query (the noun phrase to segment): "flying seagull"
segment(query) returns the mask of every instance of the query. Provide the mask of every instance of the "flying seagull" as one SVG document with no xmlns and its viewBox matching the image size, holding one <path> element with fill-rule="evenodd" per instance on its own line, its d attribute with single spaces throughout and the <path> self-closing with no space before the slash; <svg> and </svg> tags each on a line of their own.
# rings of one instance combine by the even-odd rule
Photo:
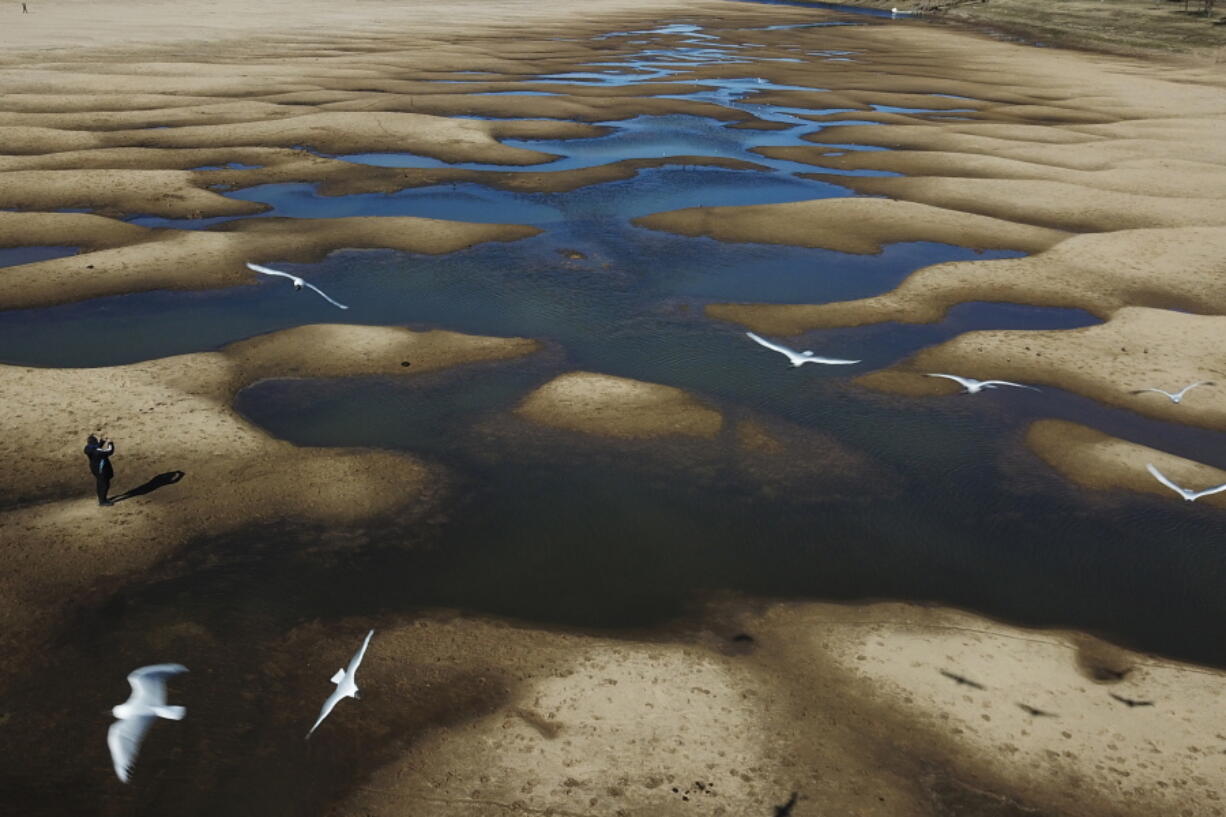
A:
<svg viewBox="0 0 1226 817">
<path fill-rule="evenodd" d="M 127 701 L 114 707 L 112 711 L 116 721 L 108 730 L 107 741 L 116 774 L 122 782 L 128 782 L 142 740 L 155 718 L 182 720 L 186 714 L 186 708 L 182 706 L 167 706 L 166 701 L 166 677 L 189 671 L 183 665 L 171 663 L 146 666 L 136 669 L 126 677 L 133 691 Z"/>
<path fill-rule="evenodd" d="M 1132 708 L 1143 706 L 1153 706 L 1155 702 L 1128 698 L 1123 697 L 1114 693 L 1109 693 L 1110 697 Z"/>
<path fill-rule="evenodd" d="M 1152 464 L 1147 464 L 1147 468 L 1152 475 L 1160 482 L 1173 490 L 1180 495 L 1187 501 L 1193 501 L 1202 497 L 1220 492 L 1226 490 L 1226 483 L 1197 492 L 1181 487 L 1168 478 Z"/>
<path fill-rule="evenodd" d="M 266 275 L 283 277 L 291 280 L 293 285 L 296 290 L 301 290 L 304 286 L 314 291 L 330 303 L 341 309 L 348 309 L 349 307 L 334 300 L 316 286 L 295 275 L 251 263 L 246 263 L 247 267 L 252 270 Z"/>
<path fill-rule="evenodd" d="M 975 394 L 984 389 L 993 389 L 999 386 L 1009 386 L 1034 390 L 1040 390 L 1035 387 L 1004 380 L 981 380 L 949 374 L 937 373 L 930 373 L 925 376 L 945 378 L 955 381 L 964 387 L 966 394 Z"/>
<path fill-rule="evenodd" d="M 1214 385 L 1214 381 L 1199 381 L 1188 385 L 1179 391 L 1174 393 L 1168 392 L 1162 389 L 1154 388 L 1145 388 L 1131 391 L 1132 394 L 1140 394 L 1146 392 L 1154 392 L 1162 394 L 1166 396 L 1175 404 L 1179 404 L 1188 391 L 1198 386 L 1205 385 Z"/>
<path fill-rule="evenodd" d="M 799 367 L 806 363 L 820 363 L 830 365 L 840 365 L 855 364 L 861 362 L 860 360 L 850 360 L 820 357 L 815 355 L 812 351 L 806 350 L 802 352 L 798 352 L 788 347 L 771 342 L 752 332 L 746 332 L 746 335 L 759 344 L 767 348 L 785 355 L 794 367 Z"/>
<path fill-rule="evenodd" d="M 1017 703 L 1018 707 L 1024 711 L 1029 715 L 1033 717 L 1057 717 L 1054 713 L 1042 710 L 1024 703 Z"/>
<path fill-rule="evenodd" d="M 337 671 L 330 681 L 337 686 L 325 701 L 320 711 L 318 718 L 307 734 L 307 739 L 329 714 L 340 700 L 345 697 L 359 698 L 358 689 L 354 680 L 356 672 L 364 656 L 374 631 L 373 629 L 368 632 L 362 645 L 353 656 L 346 667 Z"/>
</svg>

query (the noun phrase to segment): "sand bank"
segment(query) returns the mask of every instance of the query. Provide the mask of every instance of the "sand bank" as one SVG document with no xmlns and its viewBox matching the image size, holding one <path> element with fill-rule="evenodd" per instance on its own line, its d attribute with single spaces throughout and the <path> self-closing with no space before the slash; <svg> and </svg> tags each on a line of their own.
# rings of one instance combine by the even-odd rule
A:
<svg viewBox="0 0 1226 817">
<path fill-rule="evenodd" d="M 1226 223 L 1226 188 L 1205 191 L 1211 195 L 1196 198 L 1187 191 L 1178 198 L 1087 188 L 1071 182 L 950 177 L 893 178 L 850 178 L 825 174 L 806 174 L 821 181 L 837 181 L 861 194 L 891 197 L 969 214 L 985 215 L 1015 224 L 1030 224 L 1073 232 L 1101 233 L 1122 230 L 1165 227 L 1220 226 Z M 1226 174 L 1218 170 L 1217 179 L 1226 180 Z"/>
<path fill-rule="evenodd" d="M 520 629 L 474 620 L 358 620 L 298 625 L 271 643 L 250 675 L 222 673 L 212 694 L 247 713 L 200 721 L 284 726 L 285 741 L 242 762 L 262 769 L 302 757 L 308 714 L 266 705 L 267 700 L 312 700 L 366 626 L 380 627 L 380 647 L 363 667 L 365 698 L 319 736 L 366 748 L 336 757 L 386 760 L 381 771 L 353 767 L 341 813 L 474 814 L 511 810 L 580 814 L 767 813 L 800 792 L 797 816 L 813 809 L 862 815 L 1066 813 L 1080 815 L 1215 814 L 1221 675 L 1136 655 L 1063 634 L 1022 631 L 963 615 L 891 605 L 862 609 L 811 605 L 755 613 L 714 611 L 699 634 L 655 643 Z M 228 408 L 236 388 L 259 377 L 422 372 L 424 354 L 441 365 L 526 354 L 534 343 L 352 327 L 312 327 L 237 344 L 223 351 L 101 370 L 0 369 L 4 393 L 24 396 L 5 461 L 21 463 L 4 493 L 22 504 L 4 514 L 14 559 L 3 597 L 7 655 L 18 656 L 56 624 L 58 606 L 113 573 L 116 584 L 174 556 L 185 540 L 305 513 L 321 525 L 344 526 L 427 505 L 438 469 L 401 455 L 296 448 L 267 438 Z M 427 155 L 541 160 L 488 141 L 535 130 L 452 128 L 419 111 L 311 110 L 315 105 L 370 105 L 368 87 L 411 96 L 407 81 L 478 69 L 483 82 L 570 68 L 592 58 L 592 49 L 543 39 L 662 18 L 658 4 L 603 5 L 613 16 L 576 21 L 592 9 L 521 3 L 460 3 L 449 16 L 419 5 L 380 5 L 379 31 L 370 31 L 370 5 L 274 4 L 215 6 L 184 24 L 182 7 L 63 5 L 81 16 L 25 30 L 27 44 L 125 45 L 1 75 L 13 107 L 43 119 L 5 119 L 18 156 L 5 171 L 129 168 L 183 172 L 204 163 L 286 158 L 296 143 L 347 151 L 431 144 Z M 952 158 L 925 175 L 956 178 L 959 157 L 980 151 L 1055 168 L 1042 182 L 1074 186 L 1094 172 L 1209 142 L 1209 129 L 1125 124 L 1118 129 L 1050 132 L 1048 124 L 1216 114 L 1202 77 L 1182 71 L 1151 79 L 1145 65 L 1023 50 L 945 32 L 919 32 L 911 54 L 896 55 L 899 30 L 840 31 L 837 41 L 868 56 L 863 64 L 831 71 L 829 85 L 846 94 L 888 82 L 896 92 L 961 94 L 1007 106 L 991 128 L 935 127 L 936 141 L 898 133 L 918 150 L 939 150 Z M 45 216 L 90 247 L 125 246 L 7 271 L 0 304 L 29 306 L 153 287 L 241 283 L 241 260 L 307 259 L 336 246 L 453 247 L 531 234 L 524 228 L 475 225 L 442 228 L 433 245 L 425 225 L 380 219 L 320 223 L 253 220 L 217 233 L 151 232 L 58 214 Z M 963 211 L 914 201 L 819 202 L 799 208 L 821 214 L 807 230 L 756 218 L 758 234 L 869 253 L 892 240 L 935 240 L 1037 251 L 1060 245 L 1074 224 L 1040 226 L 981 215 L 1000 192 L 980 185 Z M 790 436 L 756 418 L 728 418 L 675 389 L 600 385 L 570 375 L 532 396 L 588 437 L 641 423 L 652 446 L 686 427 L 697 447 L 722 434 L 747 456 L 793 450 Z M 89 492 L 78 437 L 98 425 L 120 442 L 119 476 L 185 471 L 182 481 L 105 510 L 66 495 Z M 226 634 L 169 627 L 148 637 L 194 666 L 240 666 L 216 660 Z M 154 41 L 169 34 L 214 40 L 183 60 L 130 53 L 131 38 Z M 158 128 L 157 110 L 186 107 L 157 95 L 183 94 L 191 107 L 237 96 L 264 104 L 175 113 L 175 127 Z M 891 126 L 836 128 L 840 139 L 889 144 Z M 1123 675 L 1109 690 L 1156 705 L 1128 710 L 1095 681 L 1107 669 Z M 809 67 L 778 63 L 762 71 L 776 82 L 805 83 Z M 656 222 L 706 235 L 708 215 L 685 213 Z M 48 722 L 18 715 L 8 732 L 44 736 Z M 266 36 L 289 18 L 327 31 Z M 300 775 L 259 776 L 264 797 Z M 204 189 L 216 177 L 192 176 L 159 178 Z M 533 96 L 518 103 L 483 103 L 532 116 Z M 151 113 L 142 118 L 96 114 L 125 111 L 127 98 Z M 738 213 L 709 217 L 736 236 Z M 958 685 L 942 669 L 975 679 L 985 690 Z M 215 751 L 183 752 L 184 762 L 209 762 Z M 343 350 L 320 362 L 301 348 Z M 1106 358 L 1113 336 L 1084 349 Z M 512 27 L 518 40 L 487 37 L 494 28 Z M 1117 310 L 1135 296 L 1121 282 Z M 98 518 L 116 526 L 99 541 Z M 265 36 L 221 43 L 220 34 Z M 304 106 L 296 115 L 265 106 Z"/>
<path fill-rule="evenodd" d="M 317 53 L 324 59 L 346 46 L 346 39 L 395 35 L 422 45 L 432 36 L 463 41 L 496 32 L 552 24 L 570 17 L 590 16 L 597 9 L 587 6 L 570 11 L 564 7 L 548 7 L 532 0 L 448 0 L 445 14 L 435 13 L 439 7 L 371 0 L 340 6 L 320 0 L 276 0 L 256 6 L 231 0 L 193 5 L 190 11 L 153 0 L 131 0 L 102 7 L 87 0 L 39 0 L 30 15 L 15 14 L 0 34 L 5 53 L 12 55 L 15 50 L 90 48 L 100 49 L 136 44 L 159 46 L 169 42 L 214 44 L 221 39 L 264 35 L 269 52 L 296 35 L 303 39 L 314 38 Z M 601 0 L 599 12 L 641 14 L 647 19 L 660 11 L 660 3 L 646 0 Z M 433 69 L 444 72 L 447 53 L 444 49 Z"/>
<path fill-rule="evenodd" d="M 110 221 L 115 233 L 100 228 L 98 222 L 69 221 L 70 227 L 83 227 L 85 234 L 132 235 L 134 230 L 142 230 L 144 240 L 122 246 L 7 268 L 0 275 L 0 308 L 29 308 L 104 296 L 159 289 L 210 289 L 256 281 L 258 275 L 248 270 L 244 263 L 281 260 L 301 262 L 316 261 L 339 248 L 381 248 L 440 254 L 487 241 L 509 241 L 537 234 L 537 228 L 515 225 L 479 224 L 406 217 L 358 217 L 330 219 L 260 219 L 235 222 L 225 231 L 152 230 Z M 0 226 L 8 218 L 19 218 L 27 214 L 0 214 Z"/>
<path fill-rule="evenodd" d="M 274 439 L 235 413 L 230 404 L 238 389 L 267 377 L 405 376 L 469 362 L 520 357 L 538 348 L 531 340 L 476 337 L 441 331 L 418 333 L 396 328 L 314 324 L 237 343 L 217 352 L 181 356 L 118 367 L 90 369 L 40 369 L 0 366 L 0 379 L 8 396 L 10 432 L 0 442 L 0 453 L 10 465 L 0 477 L 6 533 L 3 545 L 10 568 L 4 575 L 1 612 L 7 645 L 16 655 L 38 641 L 59 619 L 51 613 L 70 599 L 82 600 L 95 583 L 147 570 L 172 556 L 190 539 L 281 519 L 343 526 L 377 519 L 395 510 L 409 518 L 430 505 L 441 486 L 442 472 L 412 457 L 384 452 L 301 448 Z M 111 494 L 119 495 L 161 475 L 184 472 L 180 481 L 99 509 L 82 452 L 85 435 L 96 430 L 117 442 L 116 477 Z"/>
<path fill-rule="evenodd" d="M 385 737 L 411 742 L 397 757 L 351 789 L 340 810 L 453 817 L 502 810 L 564 814 L 768 814 L 798 792 L 797 813 L 833 811 L 871 816 L 942 813 L 1000 815 L 1024 813 L 1150 815 L 1171 810 L 1209 816 L 1217 806 L 1217 724 L 1225 713 L 1216 691 L 1222 674 L 1120 650 L 1085 636 L 1020 629 L 958 612 L 896 604 L 857 606 L 788 603 L 752 613 L 745 604 L 717 609 L 673 637 L 645 642 L 594 635 L 548 634 L 475 619 L 422 620 L 384 631 L 367 674 L 369 689 L 395 690 L 329 724 L 331 742 L 367 733 L 372 723 L 410 723 L 410 733 Z M 484 678 L 487 694 L 463 702 L 447 692 L 447 678 Z M 441 695 L 454 706 L 438 727 L 412 715 Z M 1130 709 L 1110 695 L 1153 702 L 1153 706 Z M 982 689 L 960 684 L 942 672 L 970 679 Z M 355 621 L 345 633 L 358 633 L 366 624 Z M 303 630 L 300 640 L 326 636 Z M 306 684 L 293 677 L 286 692 Z M 263 674 L 280 676 L 271 663 Z"/>
<path fill-rule="evenodd" d="M 1014 223 L 986 216 L 977 216 L 938 207 L 892 199 L 821 199 L 780 204 L 691 208 L 635 218 L 635 225 L 691 236 L 704 235 L 726 241 L 786 244 L 865 254 L 878 253 L 887 242 L 930 240 L 983 249 L 1014 249 L 1037 251 L 1051 246 L 1068 234 L 1060 230 Z"/>
<path fill-rule="evenodd" d="M 586 186 L 632 178 L 645 169 L 661 167 L 715 167 L 739 170 L 765 170 L 764 166 L 754 162 L 728 158 L 684 155 L 655 158 L 624 159 L 603 164 L 564 170 L 531 170 L 509 171 L 444 168 L 393 168 L 355 164 L 343 161 L 301 154 L 258 169 L 223 169 L 198 171 L 200 183 L 231 189 L 240 189 L 262 184 L 294 182 L 319 184 L 319 194 L 337 196 L 370 193 L 392 193 L 411 188 L 464 183 L 474 183 L 498 189 L 524 193 L 544 193 L 567 192 Z"/>
<path fill-rule="evenodd" d="M 1073 236 L 1041 252 L 1025 258 L 937 264 L 919 269 L 893 291 L 861 300 L 815 305 L 762 305 L 744 304 L 712 305 L 707 311 L 714 317 L 739 322 L 759 331 L 792 334 L 820 327 L 853 326 L 890 321 L 922 323 L 941 321 L 950 307 L 966 302 L 1017 302 L 1052 307 L 1081 308 L 1105 320 L 1128 304 L 1209 313 L 1226 312 L 1226 288 L 1214 271 L 1220 267 L 1226 232 L 1219 228 L 1172 228 L 1121 231 Z"/>
<path fill-rule="evenodd" d="M 473 428 L 470 446 L 490 461 L 584 462 L 595 468 L 632 468 L 640 484 L 659 483 L 662 488 L 682 480 L 697 493 L 734 491 L 737 500 L 818 504 L 834 502 L 866 504 L 888 498 L 904 487 L 899 473 L 832 434 L 734 406 L 721 406 L 710 398 L 670 386 L 587 372 L 570 372 L 554 378 L 526 396 L 510 416 L 489 419 Z"/>
<path fill-rule="evenodd" d="M 711 437 L 718 433 L 722 425 L 722 418 L 719 412 L 706 407 L 686 392 L 674 387 L 589 372 L 572 372 L 556 378 L 530 394 L 516 410 L 520 416 L 541 424 L 592 434 L 637 438 L 675 435 Z"/>
<path fill-rule="evenodd" d="M 1198 490 L 1226 483 L 1226 471 L 1142 445 L 1112 437 L 1080 424 L 1057 420 L 1043 420 L 1033 424 L 1027 432 L 1027 443 L 1041 458 L 1068 479 L 1096 490 L 1107 491 L 1123 490 L 1153 494 L 1178 503 L 1184 501 L 1169 488 L 1160 484 L 1146 469 L 1146 464 L 1153 464 L 1164 474 L 1181 486 Z M 1226 508 L 1226 498 L 1220 493 L 1195 500 L 1201 504 Z"/>
<path fill-rule="evenodd" d="M 1174 392 L 1195 381 L 1221 381 L 1226 389 L 1226 357 L 1220 343 L 1226 328 L 1225 316 L 1201 316 L 1160 309 L 1130 307 L 1119 310 L 1106 323 L 1081 329 L 1050 331 L 981 331 L 964 334 L 938 346 L 927 348 L 895 368 L 862 376 L 857 382 L 884 390 L 908 393 L 947 393 L 959 387 L 923 376 L 925 372 L 953 372 L 977 378 L 999 378 L 1061 388 L 1162 420 L 1226 430 L 1226 414 L 1219 386 L 1205 386 L 1188 392 L 1178 405 L 1156 393 L 1133 394 L 1133 390 L 1158 387 Z"/>
</svg>

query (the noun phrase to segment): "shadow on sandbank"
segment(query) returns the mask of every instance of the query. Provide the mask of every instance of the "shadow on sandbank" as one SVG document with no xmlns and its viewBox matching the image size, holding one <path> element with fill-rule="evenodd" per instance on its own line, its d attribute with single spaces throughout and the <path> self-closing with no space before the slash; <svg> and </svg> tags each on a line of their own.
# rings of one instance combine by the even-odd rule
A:
<svg viewBox="0 0 1226 817">
<path fill-rule="evenodd" d="M 118 502 L 150 493 L 162 487 L 179 482 L 186 472 L 176 470 L 157 475 L 141 485 L 115 497 L 110 501 Z"/>
</svg>

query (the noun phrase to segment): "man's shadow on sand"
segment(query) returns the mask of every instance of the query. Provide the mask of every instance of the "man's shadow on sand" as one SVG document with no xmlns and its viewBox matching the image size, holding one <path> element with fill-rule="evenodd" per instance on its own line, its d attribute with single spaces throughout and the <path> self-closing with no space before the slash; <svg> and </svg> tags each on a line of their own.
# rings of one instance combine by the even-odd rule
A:
<svg viewBox="0 0 1226 817">
<path fill-rule="evenodd" d="M 114 502 L 118 502 L 138 496 L 148 494 L 164 486 L 176 483 L 182 479 L 186 472 L 182 471 L 172 471 L 157 475 L 145 483 L 110 499 Z"/>
</svg>

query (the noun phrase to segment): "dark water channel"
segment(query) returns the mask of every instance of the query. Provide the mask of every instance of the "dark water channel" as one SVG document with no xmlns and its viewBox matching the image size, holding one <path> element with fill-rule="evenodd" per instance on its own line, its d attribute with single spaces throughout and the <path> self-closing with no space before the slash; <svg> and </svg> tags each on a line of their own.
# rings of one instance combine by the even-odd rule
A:
<svg viewBox="0 0 1226 817">
<path fill-rule="evenodd" d="M 748 341 L 739 328 L 704 317 L 705 304 L 727 301 L 821 303 L 887 292 L 916 268 L 943 261 L 1014 256 L 930 243 L 895 244 L 874 255 L 685 238 L 633 227 L 633 216 L 681 207 L 778 202 L 848 195 L 846 188 L 796 177 L 813 167 L 762 159 L 750 147 L 793 144 L 822 125 L 795 117 L 805 111 L 751 106 L 740 97 L 762 87 L 745 52 L 690 25 L 616 34 L 646 40 L 641 54 L 543 79 L 608 83 L 671 80 L 675 65 L 745 60 L 744 78 L 696 83 L 693 95 L 795 126 L 778 132 L 741 131 L 701 117 L 648 117 L 607 124 L 614 132 L 599 139 L 512 143 L 560 154 L 555 170 L 626 159 L 687 154 L 747 159 L 767 166 L 760 172 L 672 166 L 562 194 L 518 194 L 473 184 L 414 189 L 391 195 L 320 196 L 310 185 L 269 185 L 232 194 L 269 204 L 275 216 L 409 215 L 537 225 L 540 237 L 435 256 L 346 250 L 312 265 L 282 264 L 351 306 L 347 313 L 268 281 L 220 291 L 139 293 L 46 309 L 0 313 L 0 360 L 36 366 L 105 366 L 216 348 L 254 335 L 309 323 L 336 321 L 539 338 L 547 349 L 531 358 L 400 379 L 266 381 L 239 395 L 238 410 L 277 436 L 307 446 L 368 446 L 409 452 L 446 467 L 454 492 L 428 526 L 390 520 L 374 530 L 321 530 L 290 523 L 193 544 L 184 570 L 170 569 L 163 580 L 118 591 L 61 638 L 53 668 L 69 673 L 100 664 L 120 680 L 144 649 L 147 627 L 202 626 L 226 645 L 182 660 L 258 661 L 261 645 L 308 621 L 383 616 L 439 607 L 506 616 L 545 625 L 627 629 L 660 626 L 712 594 L 847 600 L 889 598 L 946 603 L 1029 624 L 1086 629 L 1147 650 L 1226 666 L 1226 566 L 1218 511 L 1169 499 L 1091 493 L 1065 484 L 1024 449 L 1022 432 L 1035 419 L 1058 416 L 1226 467 L 1226 448 L 1213 435 L 1169 426 L 1052 390 L 916 399 L 877 396 L 848 384 L 849 376 L 887 366 L 926 346 L 975 329 L 1077 328 L 1096 322 L 1085 312 L 1004 304 L 963 304 L 933 326 L 885 325 L 808 333 L 795 344 L 863 364 L 798 369 Z M 625 446 L 532 428 L 510 414 L 526 393 L 559 374 L 578 369 L 679 386 L 725 412 L 727 431 L 714 440 Z M 170 794 L 197 788 L 152 748 L 148 760 L 166 778 L 160 795 L 102 795 L 91 785 L 66 793 L 67 813 L 313 814 L 306 792 L 295 801 L 291 781 L 315 798 L 344 773 L 317 761 L 311 785 L 292 775 L 265 785 L 280 798 L 252 798 L 259 785 L 235 763 L 218 762 L 211 797 L 189 803 Z M 766 461 L 739 454 L 734 429 L 752 420 L 794 444 L 791 453 Z M 436 166 L 428 157 L 363 153 L 349 161 L 407 167 Z M 0 251 L 0 264 L 26 263 L 71 252 L 71 247 Z M 269 729 L 254 718 L 250 733 L 212 735 L 218 746 L 241 747 Z M 149 218 L 144 224 L 206 229 L 213 224 Z M 45 804 L 52 793 L 35 785 L 17 799 Z M 856 23 L 823 16 L 811 25 Z"/>
</svg>

